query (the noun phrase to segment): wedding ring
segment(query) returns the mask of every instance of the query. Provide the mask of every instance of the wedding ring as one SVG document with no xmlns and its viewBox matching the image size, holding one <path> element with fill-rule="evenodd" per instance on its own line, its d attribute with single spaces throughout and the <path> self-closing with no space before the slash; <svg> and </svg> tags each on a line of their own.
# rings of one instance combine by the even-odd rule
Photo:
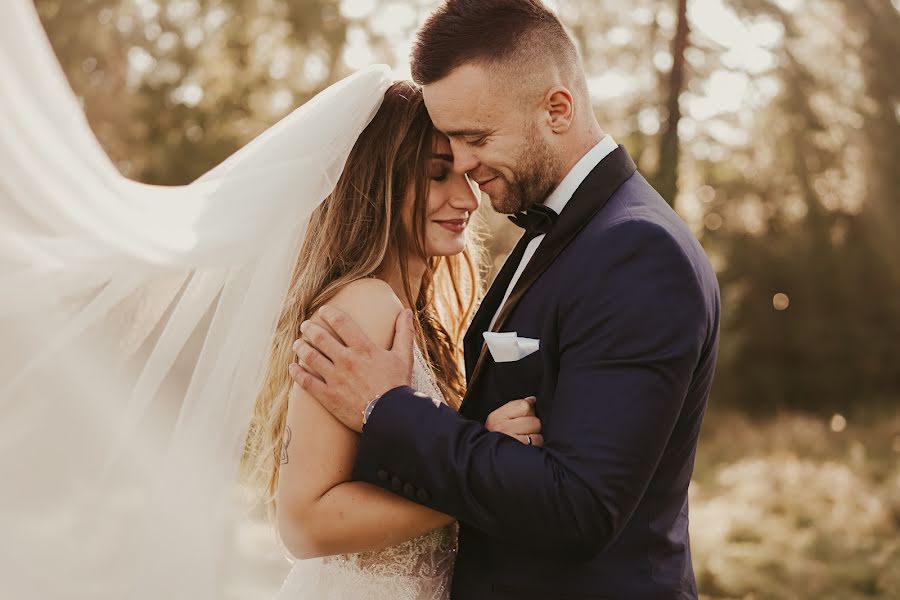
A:
<svg viewBox="0 0 900 600">
<path fill-rule="evenodd" d="M 528 441 L 527 445 L 532 445 L 532 440 L 531 435 L 526 435 Z"/>
</svg>

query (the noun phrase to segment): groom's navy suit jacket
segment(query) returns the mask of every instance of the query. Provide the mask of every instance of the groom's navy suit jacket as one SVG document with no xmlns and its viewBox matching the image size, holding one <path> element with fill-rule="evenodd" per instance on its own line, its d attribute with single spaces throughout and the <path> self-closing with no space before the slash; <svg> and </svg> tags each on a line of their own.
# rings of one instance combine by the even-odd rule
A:
<svg viewBox="0 0 900 600">
<path fill-rule="evenodd" d="M 600 162 L 574 194 L 522 274 L 493 329 L 540 340 L 540 350 L 517 362 L 495 363 L 481 339 L 499 305 L 516 265 L 506 265 L 484 300 L 465 340 L 468 388 L 460 413 L 400 387 L 381 397 L 364 428 L 353 475 L 458 518 L 461 533 L 451 595 L 454 600 L 500 599 L 539 600 L 577 599 L 656 600 L 697 598 L 688 537 L 688 490 L 699 432 L 713 376 L 718 342 L 719 294 L 716 278 L 704 252 L 687 227 L 639 173 L 621 146 Z M 488 414 L 509 400 L 537 395 L 536 411 L 543 424 L 544 448 L 527 446 L 506 435 L 488 432 L 483 425 Z"/>
</svg>

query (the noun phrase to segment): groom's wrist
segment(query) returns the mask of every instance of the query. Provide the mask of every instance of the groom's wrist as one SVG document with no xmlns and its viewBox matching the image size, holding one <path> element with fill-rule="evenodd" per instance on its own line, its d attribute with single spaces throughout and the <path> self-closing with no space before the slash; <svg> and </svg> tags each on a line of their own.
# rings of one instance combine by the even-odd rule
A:
<svg viewBox="0 0 900 600">
<path fill-rule="evenodd" d="M 362 412 L 363 420 L 362 418 L 363 427 L 365 427 L 374 408 L 378 401 L 379 401 L 383 395 L 379 394 L 368 403 Z"/>
<path fill-rule="evenodd" d="M 407 391 L 414 394 L 420 394 L 408 386 L 402 385 L 388 390 L 372 399 L 365 407 L 362 411 L 362 417 L 363 429 L 370 420 L 376 406 L 388 396 L 390 396 Z"/>
</svg>

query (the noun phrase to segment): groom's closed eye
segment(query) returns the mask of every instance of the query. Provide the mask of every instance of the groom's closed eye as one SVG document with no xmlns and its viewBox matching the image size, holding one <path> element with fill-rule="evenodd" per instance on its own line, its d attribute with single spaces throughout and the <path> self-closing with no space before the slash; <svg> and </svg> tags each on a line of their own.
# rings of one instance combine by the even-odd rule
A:
<svg viewBox="0 0 900 600">
<path fill-rule="evenodd" d="M 492 134 L 493 130 L 475 129 L 448 131 L 446 135 L 452 139 L 455 138 L 462 139 L 465 144 L 472 146 L 482 146 Z"/>
</svg>

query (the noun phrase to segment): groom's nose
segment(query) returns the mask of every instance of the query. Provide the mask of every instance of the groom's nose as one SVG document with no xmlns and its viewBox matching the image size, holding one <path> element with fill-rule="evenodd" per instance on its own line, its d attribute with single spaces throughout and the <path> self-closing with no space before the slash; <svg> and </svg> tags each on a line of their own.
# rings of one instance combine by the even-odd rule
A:
<svg viewBox="0 0 900 600">
<path fill-rule="evenodd" d="M 480 162 L 476 156 L 464 146 L 466 145 L 461 143 L 452 148 L 454 157 L 453 168 L 453 172 L 464 175 L 473 171 L 480 166 Z"/>
</svg>

